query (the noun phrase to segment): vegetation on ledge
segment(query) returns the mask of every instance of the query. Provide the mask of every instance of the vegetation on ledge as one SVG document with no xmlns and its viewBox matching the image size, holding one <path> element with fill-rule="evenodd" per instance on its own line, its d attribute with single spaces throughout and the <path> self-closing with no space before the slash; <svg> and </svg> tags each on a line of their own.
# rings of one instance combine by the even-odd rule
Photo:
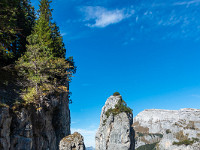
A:
<svg viewBox="0 0 200 150">
<path fill-rule="evenodd" d="M 15 105 L 18 106 L 18 103 L 25 104 L 33 103 L 37 105 L 42 103 L 49 99 L 50 95 L 59 96 L 64 92 L 69 92 L 68 84 L 71 80 L 72 75 L 77 71 L 74 62 L 73 57 L 66 58 L 66 51 L 59 28 L 53 20 L 52 15 L 52 9 L 50 8 L 51 0 L 40 0 L 38 14 L 36 17 L 33 6 L 32 7 L 30 0 L 18 0 L 10 1 L 3 0 L 0 4 L 1 9 L 2 7 L 0 18 L 1 22 L 0 29 L 0 78 L 0 102 L 11 106 Z M 18 100 L 17 104 L 14 103 Z"/>
<path fill-rule="evenodd" d="M 157 142 L 155 143 L 143 145 L 137 148 L 136 150 L 156 150 L 156 146 L 158 143 Z"/>
<path fill-rule="evenodd" d="M 126 103 L 122 98 L 121 96 L 120 99 L 118 102 L 115 106 L 115 108 L 111 108 L 107 110 L 105 114 L 106 114 L 107 118 L 111 115 L 109 114 L 113 114 L 114 116 L 120 113 L 124 112 L 128 114 L 132 114 L 132 109 L 128 107 Z"/>
<path fill-rule="evenodd" d="M 199 139 L 197 138 L 192 138 L 192 140 L 188 139 L 186 139 L 182 141 L 177 142 L 173 142 L 173 145 L 187 145 L 185 146 L 191 145 L 196 142 L 199 142 Z"/>
<path fill-rule="evenodd" d="M 119 92 L 115 92 L 114 94 L 113 92 L 113 96 L 120 96 L 120 93 Z"/>
</svg>

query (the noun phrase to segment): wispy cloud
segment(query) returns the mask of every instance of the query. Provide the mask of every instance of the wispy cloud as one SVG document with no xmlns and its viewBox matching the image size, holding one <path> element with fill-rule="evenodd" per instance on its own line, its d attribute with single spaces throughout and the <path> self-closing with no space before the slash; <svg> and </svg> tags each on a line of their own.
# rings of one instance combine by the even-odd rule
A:
<svg viewBox="0 0 200 150">
<path fill-rule="evenodd" d="M 124 37 L 126 37 L 126 42 L 131 42 L 130 38 L 134 37 L 135 41 L 143 39 L 154 40 L 177 40 L 175 39 L 190 40 L 196 41 L 200 40 L 199 36 L 200 32 L 200 20 L 198 19 L 200 16 L 200 9 L 198 9 L 200 5 L 200 0 L 181 0 L 174 2 L 174 0 L 165 1 L 163 0 L 150 0 L 148 1 L 142 0 L 136 2 L 136 4 L 131 6 L 135 13 L 130 21 L 128 31 Z"/>
<path fill-rule="evenodd" d="M 72 128 L 71 131 L 73 133 L 75 132 L 79 132 L 84 138 L 84 142 L 87 147 L 91 146 L 95 147 L 95 135 L 97 130 L 95 129 L 82 129 Z"/>
<path fill-rule="evenodd" d="M 131 42 L 145 39 L 150 40 L 177 40 L 175 39 L 199 41 L 200 39 L 200 19 L 198 19 L 200 16 L 200 9 L 198 9 L 200 5 L 200 0 L 176 0 L 178 1 L 170 0 L 141 0 L 139 1 L 132 1 L 130 5 L 115 6 L 105 5 L 97 6 L 96 3 L 91 7 L 92 3 L 89 3 L 90 6 L 79 6 L 76 9 L 82 16 L 68 20 L 67 25 L 68 30 L 67 35 L 62 35 L 68 40 L 74 40 L 82 38 L 89 37 L 91 32 L 90 28 L 104 28 L 113 24 L 118 24 L 126 19 L 126 24 L 124 23 L 119 26 L 118 30 L 115 35 L 118 35 L 124 38 L 123 41 L 123 45 L 126 45 Z M 79 31 L 76 29 L 82 29 Z M 69 30 L 69 26 L 71 27 Z"/>
<path fill-rule="evenodd" d="M 61 36 L 64 36 L 68 34 L 65 32 L 61 32 Z"/>
<path fill-rule="evenodd" d="M 191 1 L 187 1 L 177 2 L 173 4 L 175 5 L 189 5 L 193 4 L 200 3 L 200 0 L 192 0 Z"/>
<path fill-rule="evenodd" d="M 90 22 L 86 24 L 86 25 L 90 27 L 98 27 L 102 28 L 112 24 L 114 24 L 118 23 L 127 18 L 133 15 L 134 13 L 134 11 L 129 11 L 125 9 L 121 9 L 109 10 L 103 7 L 95 6 L 88 6 L 80 9 L 85 15 L 84 21 Z"/>
</svg>

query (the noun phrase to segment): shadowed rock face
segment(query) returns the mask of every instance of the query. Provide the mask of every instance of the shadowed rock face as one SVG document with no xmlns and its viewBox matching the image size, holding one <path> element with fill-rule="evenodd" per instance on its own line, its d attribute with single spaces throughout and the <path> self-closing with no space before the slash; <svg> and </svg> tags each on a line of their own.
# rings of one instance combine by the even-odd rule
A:
<svg viewBox="0 0 200 150">
<path fill-rule="evenodd" d="M 200 141 L 200 110 L 198 109 L 190 109 L 172 110 L 168 110 L 152 109 L 150 110 L 145 110 L 137 115 L 134 119 L 134 121 L 133 126 L 135 131 L 136 137 L 135 136 L 136 144 L 136 148 L 143 147 L 146 145 L 148 147 L 154 147 L 160 150 L 198 150 L 200 149 L 200 145 L 198 141 L 198 138 Z M 187 146 L 185 145 L 188 141 L 189 142 L 191 143 Z"/>
<path fill-rule="evenodd" d="M 0 118 L 0 149 L 4 150 L 2 149 L 5 149 L 6 150 L 10 148 L 10 127 L 12 118 L 10 117 L 9 112 L 9 108 L 7 107 L 2 107 L 4 108 L 0 108 L 0 115 L 1 113 Z"/>
<path fill-rule="evenodd" d="M 25 80 L 18 76 L 16 71 L 14 65 L 10 65 L 3 68 L 0 67 L 0 150 L 59 150 L 59 143 L 62 138 L 70 134 L 70 113 L 69 106 L 68 93 L 66 92 L 56 96 L 51 95 L 36 108 L 36 106 L 32 104 L 26 105 L 20 104 L 14 105 L 15 102 L 21 100 L 20 93 L 23 86 Z M 66 85 L 69 89 L 69 82 L 65 82 Z M 3 104 L 6 103 L 7 105 Z"/>
<path fill-rule="evenodd" d="M 106 111 L 111 108 L 115 108 L 115 106 L 118 102 L 120 100 L 120 96 L 110 96 L 107 100 L 102 110 L 100 118 L 100 125 L 95 137 L 96 145 L 95 150 L 134 150 L 134 132 L 131 126 L 132 124 L 133 118 L 132 114 L 127 114 L 124 112 L 118 114 L 114 116 L 113 114 L 110 114 L 108 118 L 107 119 Z"/>
<path fill-rule="evenodd" d="M 84 140 L 82 135 L 77 132 L 73 133 L 73 134 L 63 138 L 60 142 L 59 146 L 59 150 L 85 150 Z"/>
<path fill-rule="evenodd" d="M 0 109 L 0 149 L 3 150 L 44 150 L 42 149 L 49 150 L 57 150 L 59 145 L 59 141 L 64 137 L 70 134 L 70 113 L 68 105 L 68 98 L 67 93 L 60 94 L 60 98 L 55 98 L 51 97 L 48 102 L 41 104 L 41 107 L 37 108 L 32 105 L 23 106 L 19 106 L 14 109 L 9 109 L 8 107 L 2 106 Z"/>
</svg>

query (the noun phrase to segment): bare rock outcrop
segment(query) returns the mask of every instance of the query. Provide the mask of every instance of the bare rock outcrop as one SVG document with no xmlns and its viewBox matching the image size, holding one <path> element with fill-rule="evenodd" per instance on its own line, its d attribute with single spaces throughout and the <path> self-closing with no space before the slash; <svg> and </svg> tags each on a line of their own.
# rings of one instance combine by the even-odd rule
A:
<svg viewBox="0 0 200 150">
<path fill-rule="evenodd" d="M 9 149 L 10 145 L 10 127 L 12 118 L 11 117 L 9 113 L 9 108 L 7 107 L 1 107 L 0 110 L 0 115 L 1 113 L 0 118 L 0 149 L 5 149 L 5 150 Z"/>
<path fill-rule="evenodd" d="M 132 127 L 131 127 L 133 119 L 132 113 L 122 112 L 116 114 L 110 113 L 108 116 L 108 114 L 111 109 L 115 109 L 115 107 L 122 99 L 120 95 L 118 96 L 110 96 L 107 100 L 104 106 L 103 106 L 100 118 L 100 125 L 95 138 L 96 145 L 95 150 L 134 150 L 134 132 Z"/>
<path fill-rule="evenodd" d="M 82 135 L 77 132 L 76 132 L 72 134 L 63 138 L 60 142 L 59 146 L 59 150 L 85 150 L 84 139 Z"/>
<path fill-rule="evenodd" d="M 69 83 L 67 80 L 64 86 L 68 87 L 66 92 L 59 93 L 55 93 L 51 95 L 46 96 L 40 103 L 28 103 L 30 104 L 23 103 L 19 103 L 20 101 L 22 102 L 22 98 L 20 95 L 22 89 L 24 89 L 23 81 L 25 80 L 17 75 L 17 71 L 14 65 L 10 65 L 5 67 L 0 67 L 0 150 L 59 150 L 59 143 L 62 138 L 70 134 L 70 121 L 69 98 L 68 93 L 69 87 Z"/>
<path fill-rule="evenodd" d="M 136 149 L 140 147 L 141 148 L 145 149 L 149 148 L 153 149 L 153 148 L 161 150 L 199 150 L 200 148 L 200 109 L 191 109 L 171 110 L 149 109 L 151 110 L 145 110 L 141 112 L 134 118 L 134 122 L 133 126 L 135 131 L 136 137 Z"/>
<path fill-rule="evenodd" d="M 64 137 L 70 134 L 70 113 L 68 103 L 68 97 L 67 93 L 63 93 L 58 97 L 51 97 L 46 101 L 39 106 L 41 107 L 37 107 L 33 104 L 29 104 L 25 105 L 21 104 L 17 104 L 13 107 L 5 106 L 1 106 L 0 111 L 0 149 L 3 150 L 44 150 L 42 149 L 49 150 L 58 150 L 60 140 Z"/>
</svg>

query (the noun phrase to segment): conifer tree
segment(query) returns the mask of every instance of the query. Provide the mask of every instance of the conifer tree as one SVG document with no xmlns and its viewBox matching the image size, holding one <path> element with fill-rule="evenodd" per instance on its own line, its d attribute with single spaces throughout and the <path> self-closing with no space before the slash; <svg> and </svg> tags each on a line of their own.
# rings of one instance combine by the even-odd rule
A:
<svg viewBox="0 0 200 150">
<path fill-rule="evenodd" d="M 60 33 L 59 28 L 56 24 L 57 23 L 53 23 L 51 26 L 52 30 L 52 34 L 51 34 L 53 42 L 52 45 L 53 49 L 53 53 L 55 57 L 58 57 L 65 58 L 66 50 L 64 46 L 63 39 Z"/>
<path fill-rule="evenodd" d="M 45 96 L 56 91 L 57 92 L 62 92 L 67 87 L 62 86 L 63 80 L 66 80 L 68 75 L 67 69 L 71 67 L 69 65 L 64 58 L 58 58 L 52 57 L 52 55 L 50 51 L 48 51 L 48 47 L 44 46 L 42 42 L 38 42 L 38 34 L 34 34 L 28 37 L 29 46 L 28 44 L 27 48 L 27 52 L 19 59 L 17 66 L 21 75 L 25 76 L 28 81 L 27 85 L 26 90 L 23 95 L 23 99 L 27 102 L 41 102 L 44 100 Z"/>
<path fill-rule="evenodd" d="M 11 45 L 10 45 L 13 41 L 13 37 L 14 37 L 16 32 L 15 31 L 16 20 L 17 0 L 2 0 L 0 3 L 0 39 L 0 66 L 7 64 L 13 56 L 10 50 L 11 50 Z"/>
<path fill-rule="evenodd" d="M 53 46 L 53 40 L 51 36 L 52 32 L 51 28 L 51 24 L 52 16 L 50 6 L 51 1 L 47 0 L 41 0 L 40 3 L 40 8 L 38 12 L 39 12 L 39 18 L 36 22 L 36 24 L 34 28 L 34 33 L 32 34 L 37 34 L 38 36 L 38 41 L 41 42 L 42 46 L 48 47 L 48 49 L 53 56 L 53 49 L 52 44 Z"/>
<path fill-rule="evenodd" d="M 35 21 L 35 16 L 34 9 L 31 5 L 30 0 L 19 0 L 20 2 L 17 8 L 17 24 L 16 24 L 18 31 L 17 29 L 16 39 L 14 43 L 13 41 L 13 50 L 16 60 L 22 55 L 23 55 L 26 50 L 26 45 L 28 44 L 26 39 L 31 33 L 32 32 Z"/>
<path fill-rule="evenodd" d="M 50 5 L 52 1 L 50 0 L 40 0 L 40 4 L 39 7 L 40 7 L 38 11 L 40 14 L 40 15 L 44 15 L 44 19 L 48 22 L 51 22 L 52 18 L 52 13 L 53 9 L 50 9 Z"/>
<path fill-rule="evenodd" d="M 17 67 L 19 71 L 22 76 L 26 77 L 27 81 L 27 85 L 23 94 L 23 99 L 27 102 L 36 102 L 40 103 L 43 102 L 46 96 L 52 93 L 58 92 L 62 92 L 68 90 L 64 83 L 65 81 L 70 79 L 71 76 L 75 71 L 74 63 L 72 58 L 66 60 L 64 56 L 65 53 L 62 54 L 55 48 L 56 44 L 61 46 L 59 50 L 61 49 L 65 52 L 64 46 L 57 26 L 55 26 L 56 30 L 52 30 L 52 26 L 51 21 L 52 20 L 51 11 L 50 6 L 49 8 L 50 1 L 46 0 L 41 0 L 40 3 L 39 18 L 36 22 L 34 29 L 31 35 L 27 38 L 29 43 L 27 46 L 27 52 L 21 57 L 17 63 Z"/>
<path fill-rule="evenodd" d="M 14 62 L 16 60 L 26 51 L 26 46 L 27 42 L 26 39 L 31 33 L 34 23 L 35 18 L 34 11 L 34 10 L 30 3 L 30 0 L 2 0 L 0 3 L 0 21 L 1 19 L 0 28 L 0 65 L 2 66 L 7 65 Z"/>
<path fill-rule="evenodd" d="M 59 28 L 54 21 L 54 23 L 52 23 L 52 13 L 53 9 L 50 9 L 50 3 L 53 1 L 49 0 L 41 0 L 40 3 L 40 8 L 38 12 L 41 14 L 39 15 L 43 15 L 43 22 L 44 20 L 49 23 L 50 30 L 47 31 L 50 31 L 51 29 L 51 40 L 53 40 L 49 42 L 51 42 L 51 46 L 49 46 L 52 51 L 53 56 L 56 57 L 61 57 L 65 58 L 66 48 L 65 50 L 64 45 L 62 37 L 60 33 Z"/>
</svg>

